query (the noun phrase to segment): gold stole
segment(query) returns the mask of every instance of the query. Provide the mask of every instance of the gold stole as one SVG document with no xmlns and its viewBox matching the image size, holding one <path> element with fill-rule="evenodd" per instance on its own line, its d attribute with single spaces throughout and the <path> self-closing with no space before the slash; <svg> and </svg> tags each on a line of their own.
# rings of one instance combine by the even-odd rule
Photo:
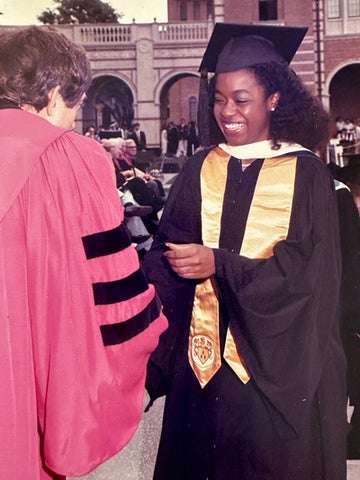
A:
<svg viewBox="0 0 360 480">
<path fill-rule="evenodd" d="M 273 253 L 273 248 L 278 242 L 287 238 L 291 213 L 294 190 L 297 157 L 282 157 L 265 159 L 259 174 L 249 212 L 240 254 L 249 258 L 269 258 Z M 219 369 L 221 365 L 221 360 L 219 330 L 219 305 L 215 278 L 211 277 L 196 286 L 189 337 L 189 344 L 188 355 L 190 364 L 202 388 L 206 385 Z M 211 248 L 218 248 L 220 232 L 222 209 L 227 177 L 227 169 L 230 156 L 217 147 L 210 152 L 203 164 L 201 172 L 201 215 L 203 244 Z M 243 383 L 247 383 L 250 378 L 250 374 L 240 353 L 237 349 L 231 330 L 231 324 L 227 331 L 224 353 L 224 358 Z"/>
</svg>

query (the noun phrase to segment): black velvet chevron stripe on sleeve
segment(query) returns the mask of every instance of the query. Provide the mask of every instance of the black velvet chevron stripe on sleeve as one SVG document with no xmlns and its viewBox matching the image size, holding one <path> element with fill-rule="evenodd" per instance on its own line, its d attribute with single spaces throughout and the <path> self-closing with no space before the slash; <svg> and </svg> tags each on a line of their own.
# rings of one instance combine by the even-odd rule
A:
<svg viewBox="0 0 360 480">
<path fill-rule="evenodd" d="M 100 327 L 104 345 L 107 346 L 119 344 L 129 340 L 143 331 L 159 316 L 161 307 L 160 301 L 156 295 L 151 302 L 143 311 L 126 321 L 119 323 L 107 325 L 103 325 Z"/>
<path fill-rule="evenodd" d="M 102 305 L 111 304 L 128 300 L 142 293 L 148 289 L 148 284 L 142 269 L 139 269 L 127 277 L 122 279 L 108 282 L 93 283 L 94 300 L 96 305 Z"/>
<path fill-rule="evenodd" d="M 125 224 L 121 223 L 119 226 L 111 230 L 96 233 L 82 237 L 82 239 L 87 259 L 99 257 L 116 253 L 126 248 L 131 245 L 131 236 Z"/>
</svg>

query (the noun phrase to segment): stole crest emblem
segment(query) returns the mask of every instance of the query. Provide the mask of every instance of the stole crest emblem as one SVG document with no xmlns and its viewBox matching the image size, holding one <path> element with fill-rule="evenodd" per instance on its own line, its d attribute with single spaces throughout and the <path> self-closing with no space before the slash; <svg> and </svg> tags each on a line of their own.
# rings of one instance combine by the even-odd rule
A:
<svg viewBox="0 0 360 480">
<path fill-rule="evenodd" d="M 208 337 L 204 335 L 195 335 L 191 340 L 191 355 L 194 362 L 199 368 L 204 368 L 208 367 L 214 363 L 214 345 L 212 340 Z"/>
</svg>

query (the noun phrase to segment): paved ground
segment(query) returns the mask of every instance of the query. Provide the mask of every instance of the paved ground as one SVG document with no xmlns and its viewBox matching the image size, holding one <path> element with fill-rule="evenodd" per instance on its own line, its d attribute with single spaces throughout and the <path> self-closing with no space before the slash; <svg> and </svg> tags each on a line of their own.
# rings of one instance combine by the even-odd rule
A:
<svg viewBox="0 0 360 480">
<path fill-rule="evenodd" d="M 151 480 L 160 432 L 163 407 L 163 399 L 156 401 L 148 413 L 144 414 L 143 419 L 137 432 L 130 444 L 119 454 L 108 461 L 86 476 L 80 477 L 68 477 L 69 480 Z M 348 462 L 348 471 L 347 480 L 360 480 L 360 460 L 352 460 Z"/>
<path fill-rule="evenodd" d="M 102 480 L 151 480 L 154 466 L 158 442 L 159 441 L 164 401 L 161 399 L 155 402 L 150 411 L 144 414 L 143 419 L 137 432 L 132 440 L 125 449 L 116 456 L 104 463 L 91 473 L 82 477 L 68 477 L 68 480 Z M 145 404 L 148 402 L 146 398 Z"/>
<path fill-rule="evenodd" d="M 360 460 L 350 460 L 349 462 L 348 460 L 347 471 L 347 480 L 359 480 L 360 478 Z"/>
</svg>

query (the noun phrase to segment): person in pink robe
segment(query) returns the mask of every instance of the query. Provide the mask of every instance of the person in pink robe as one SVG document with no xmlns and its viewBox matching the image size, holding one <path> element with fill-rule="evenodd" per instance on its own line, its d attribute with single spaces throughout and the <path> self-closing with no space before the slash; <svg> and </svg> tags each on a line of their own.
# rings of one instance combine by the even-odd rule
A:
<svg viewBox="0 0 360 480">
<path fill-rule="evenodd" d="M 72 131 L 74 120 L 91 80 L 89 63 L 83 50 L 53 28 L 28 27 L 2 34 L 0 44 L 0 126 L 1 148 L 0 173 L 0 381 L 0 478 L 8 480 L 42 480 L 84 475 L 123 448 L 133 436 L 142 415 L 145 377 L 147 362 L 167 324 L 153 286 L 147 283 L 124 222 L 123 208 L 116 188 L 114 170 L 110 160 L 100 143 Z"/>
</svg>

